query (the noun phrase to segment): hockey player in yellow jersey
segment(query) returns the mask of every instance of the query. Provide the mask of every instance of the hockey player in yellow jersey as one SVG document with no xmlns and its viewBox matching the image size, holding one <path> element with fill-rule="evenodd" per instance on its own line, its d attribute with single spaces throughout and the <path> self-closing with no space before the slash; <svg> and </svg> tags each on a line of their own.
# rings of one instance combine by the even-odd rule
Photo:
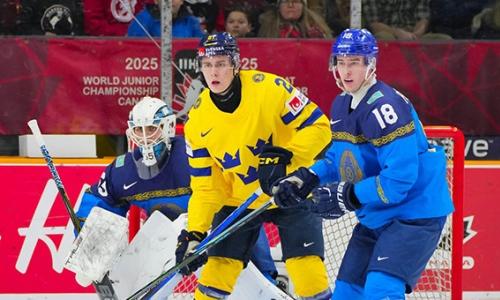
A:
<svg viewBox="0 0 500 300">
<path fill-rule="evenodd" d="M 181 232 L 176 252 L 177 263 L 181 261 L 205 236 L 210 227 L 214 228 L 247 199 L 260 185 L 264 193 L 249 208 L 244 214 L 268 201 L 271 186 L 280 178 L 302 166 L 311 166 L 314 160 L 330 142 L 330 129 L 328 119 L 313 102 L 282 78 L 273 74 L 252 70 L 240 70 L 239 49 L 235 40 L 230 34 L 224 32 L 210 35 L 201 39 L 198 54 L 199 67 L 208 88 L 201 93 L 195 105 L 191 108 L 185 128 L 185 135 L 191 171 L 191 186 L 193 193 L 189 202 L 187 230 Z M 273 206 L 208 251 L 208 260 L 202 270 L 195 293 L 195 300 L 223 299 L 230 294 L 241 271 L 247 263 L 263 222 L 272 222 L 278 226 L 282 246 L 283 258 L 296 294 L 302 299 L 329 299 L 331 295 L 326 271 L 323 261 L 324 250 L 321 220 L 303 207 L 281 209 Z M 207 260 L 201 257 L 180 272 L 188 274 L 202 265 Z"/>
</svg>

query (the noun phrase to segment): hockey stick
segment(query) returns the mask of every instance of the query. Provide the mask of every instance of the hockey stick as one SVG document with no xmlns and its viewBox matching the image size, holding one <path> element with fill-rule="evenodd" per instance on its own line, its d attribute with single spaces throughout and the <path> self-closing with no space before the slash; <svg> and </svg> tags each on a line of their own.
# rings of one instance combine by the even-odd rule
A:
<svg viewBox="0 0 500 300">
<path fill-rule="evenodd" d="M 193 253 L 181 262 L 160 275 L 145 286 L 126 299 L 128 300 L 147 299 L 154 294 L 154 289 L 165 281 L 170 280 L 181 269 L 185 267 L 200 256 L 204 252 L 212 247 L 243 226 L 255 217 L 264 211 L 273 204 L 273 197 L 260 207 L 252 211 L 247 215 L 237 221 L 229 227 L 218 230 L 219 234 L 212 234 L 201 242 Z M 221 227 L 222 223 L 214 231 L 214 232 Z M 225 224 L 229 217 L 223 222 Z M 261 192 L 260 187 L 258 191 Z"/>
<path fill-rule="evenodd" d="M 202 240 L 198 247 L 202 246 L 209 241 L 214 237 L 218 235 L 230 225 L 235 219 L 241 215 L 241 213 L 247 209 L 262 193 L 262 189 L 260 187 L 255 191 L 253 192 L 251 196 L 228 216 L 213 230 L 210 233 L 204 240 Z M 165 285 L 175 286 L 183 277 L 177 273 L 176 273 L 171 276 L 167 277 L 163 280 L 158 283 L 155 287 L 151 288 L 143 298 L 144 299 L 148 299 L 154 295 L 159 289 Z"/>
<path fill-rule="evenodd" d="M 77 217 L 71 205 L 71 203 L 55 166 L 46 146 L 41 132 L 36 119 L 34 119 L 27 122 L 40 148 L 42 154 L 50 171 L 52 178 L 55 182 L 59 192 L 63 200 L 66 209 L 77 232 L 80 232 L 81 228 L 80 222 Z M 93 285 L 96 290 L 97 294 L 101 300 L 118 300 L 111 283 L 107 275 L 99 282 L 93 282 Z"/>
</svg>

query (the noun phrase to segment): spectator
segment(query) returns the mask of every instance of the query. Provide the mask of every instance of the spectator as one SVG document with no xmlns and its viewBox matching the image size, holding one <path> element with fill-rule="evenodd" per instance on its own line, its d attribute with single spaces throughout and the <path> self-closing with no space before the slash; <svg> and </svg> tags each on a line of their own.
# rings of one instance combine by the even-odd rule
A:
<svg viewBox="0 0 500 300">
<path fill-rule="evenodd" d="M 330 28 L 335 33 L 339 33 L 348 28 L 350 28 L 350 0 L 325 0 L 325 20 Z"/>
<path fill-rule="evenodd" d="M 483 8 L 485 8 L 489 0 L 471 0 L 467 1 L 461 0 L 431 0 L 430 3 L 431 21 L 430 27 L 433 32 L 439 32 L 447 34 L 456 39 L 468 39 L 472 38 L 472 32 L 471 28 L 473 16 L 479 14 Z"/>
<path fill-rule="evenodd" d="M 185 0 L 184 4 L 189 12 L 193 15 L 199 19 L 201 28 L 204 33 L 210 33 L 214 31 L 215 27 L 216 20 L 218 12 L 218 7 L 214 0 Z"/>
<path fill-rule="evenodd" d="M 88 35 L 99 36 L 122 36 L 126 34 L 129 24 L 133 19 L 134 15 L 143 8 L 145 0 L 83 0 L 84 12 L 84 21 L 85 31 Z"/>
<path fill-rule="evenodd" d="M 77 1 L 67 0 L 20 0 L 20 12 L 16 22 L 17 28 L 17 33 L 23 35 L 79 35 L 83 34 L 82 25 L 82 16 L 81 3 Z"/>
<path fill-rule="evenodd" d="M 306 5 L 306 0 L 278 0 L 278 5 L 277 9 L 268 11 L 261 15 L 261 27 L 258 36 L 260 37 L 275 38 L 331 38 L 331 31 L 323 18 L 311 10 Z"/>
<path fill-rule="evenodd" d="M 478 14 L 473 18 L 472 25 L 472 32 L 474 37 L 482 39 L 500 39 L 500 0 L 495 0 Z"/>
<path fill-rule="evenodd" d="M 231 8 L 238 6 L 247 11 L 250 21 L 252 25 L 252 31 L 251 35 L 256 36 L 259 28 L 258 16 L 273 7 L 267 0 L 247 0 L 243 1 L 233 0 L 217 0 L 218 12 L 215 27 L 216 31 L 225 31 L 225 23 L 226 17 Z"/>
<path fill-rule="evenodd" d="M 306 1 L 307 5 L 307 9 L 308 8 L 324 18 L 325 16 L 325 2 L 328 0 L 308 0 Z"/>
<path fill-rule="evenodd" d="M 252 36 L 252 25 L 250 19 L 249 13 L 245 9 L 241 7 L 235 7 L 227 12 L 225 23 L 225 31 L 230 33 L 234 37 L 238 38 L 243 37 L 248 37 Z"/>
<path fill-rule="evenodd" d="M 19 5 L 18 4 L 18 0 L 8 0 L 0 2 L 0 35 L 6 35 L 15 34 L 15 28 Z"/>
<path fill-rule="evenodd" d="M 188 12 L 185 6 L 183 6 L 183 0 L 172 0 L 172 38 L 178 38 L 201 37 L 205 34 L 201 30 L 199 20 Z M 154 3 L 146 4 L 145 8 L 138 14 L 136 20 L 133 20 L 130 25 L 128 31 L 128 36 L 134 36 L 136 37 L 147 36 L 145 30 L 147 30 L 151 36 L 157 37 L 161 35 L 161 24 L 159 0 L 154 0 Z"/>
<path fill-rule="evenodd" d="M 362 5 L 363 14 L 367 21 L 371 30 L 376 37 L 380 39 L 399 40 L 436 39 L 451 39 L 451 37 L 445 34 L 433 33 L 429 33 L 429 27 L 430 13 L 429 0 L 363 0 Z"/>
</svg>

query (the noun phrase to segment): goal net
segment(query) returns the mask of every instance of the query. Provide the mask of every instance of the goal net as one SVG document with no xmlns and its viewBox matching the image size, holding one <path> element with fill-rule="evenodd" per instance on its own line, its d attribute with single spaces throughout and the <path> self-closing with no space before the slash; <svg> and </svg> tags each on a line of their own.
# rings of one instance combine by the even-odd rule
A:
<svg viewBox="0 0 500 300">
<path fill-rule="evenodd" d="M 462 248 L 463 234 L 463 214 L 462 210 L 464 159 L 464 136 L 457 128 L 445 126 L 430 126 L 424 128 L 429 142 L 444 147 L 447 157 L 447 176 L 448 186 L 454 202 L 455 210 L 453 214 L 449 216 L 442 233 L 439 244 L 436 249 L 412 294 L 407 295 L 407 299 L 451 299 L 456 300 L 461 299 Z M 333 289 L 340 265 L 353 229 L 358 222 L 353 212 L 335 220 L 323 220 L 323 232 L 325 243 L 325 261 L 332 288 Z M 271 245 L 279 244 L 279 237 L 276 229 L 268 225 L 268 234 Z"/>
</svg>

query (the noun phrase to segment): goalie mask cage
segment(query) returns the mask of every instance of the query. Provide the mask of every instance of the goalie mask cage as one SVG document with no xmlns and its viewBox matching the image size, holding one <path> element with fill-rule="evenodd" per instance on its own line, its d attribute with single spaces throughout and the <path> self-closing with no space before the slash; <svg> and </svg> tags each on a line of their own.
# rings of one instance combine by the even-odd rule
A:
<svg viewBox="0 0 500 300">
<path fill-rule="evenodd" d="M 447 157 L 447 178 L 449 189 L 453 199 L 455 207 L 454 213 L 448 218 L 438 245 L 412 294 L 407 295 L 406 299 L 443 299 L 462 300 L 462 255 L 463 233 L 463 183 L 464 161 L 464 137 L 461 131 L 455 127 L 443 126 L 426 126 L 425 130 L 427 137 L 430 142 L 444 147 Z M 332 289 L 333 290 L 337 273 L 353 229 L 357 221 L 353 212 L 335 220 L 323 220 L 323 232 L 325 243 L 325 261 Z M 196 283 L 196 277 L 192 275 L 183 279 L 177 286 L 173 294 L 167 299 L 192 299 Z M 280 247 L 278 230 L 271 224 L 266 224 L 266 231 L 271 247 Z M 131 216 L 138 224 L 137 212 L 131 212 Z M 291 291 L 293 296 L 293 287 L 290 287 Z"/>
</svg>

